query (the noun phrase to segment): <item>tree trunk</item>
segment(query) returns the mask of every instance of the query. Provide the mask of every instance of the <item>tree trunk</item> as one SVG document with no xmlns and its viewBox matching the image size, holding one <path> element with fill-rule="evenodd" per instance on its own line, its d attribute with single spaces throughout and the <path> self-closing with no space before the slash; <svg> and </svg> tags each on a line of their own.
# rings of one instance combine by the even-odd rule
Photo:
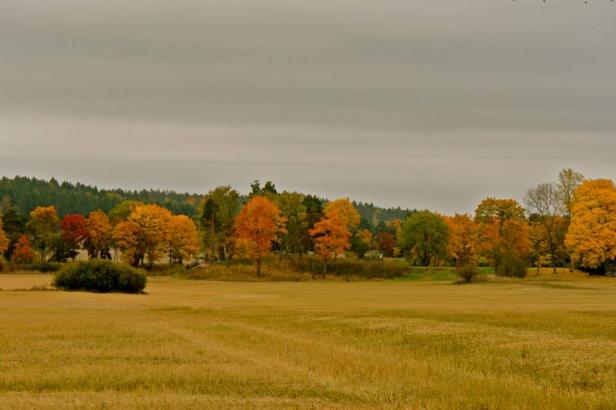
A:
<svg viewBox="0 0 616 410">
<path fill-rule="evenodd" d="M 261 277 L 261 258 L 258 258 L 256 261 L 257 277 Z"/>
</svg>

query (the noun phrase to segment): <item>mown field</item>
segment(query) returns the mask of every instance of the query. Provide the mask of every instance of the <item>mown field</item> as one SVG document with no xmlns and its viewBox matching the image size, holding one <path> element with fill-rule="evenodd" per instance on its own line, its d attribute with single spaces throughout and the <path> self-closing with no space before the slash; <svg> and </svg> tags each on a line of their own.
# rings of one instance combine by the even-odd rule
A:
<svg viewBox="0 0 616 410">
<path fill-rule="evenodd" d="M 454 285 L 447 281 L 411 280 L 356 282 L 218 282 L 159 277 L 151 279 L 145 295 L 95 294 L 36 290 L 44 287 L 50 278 L 40 275 L 0 275 L 0 390 L 0 408 L 265 408 L 351 408 L 602 409 L 616 408 L 616 279 L 572 276 L 563 281 L 542 277 L 525 280 L 491 281 L 468 285 Z"/>
</svg>

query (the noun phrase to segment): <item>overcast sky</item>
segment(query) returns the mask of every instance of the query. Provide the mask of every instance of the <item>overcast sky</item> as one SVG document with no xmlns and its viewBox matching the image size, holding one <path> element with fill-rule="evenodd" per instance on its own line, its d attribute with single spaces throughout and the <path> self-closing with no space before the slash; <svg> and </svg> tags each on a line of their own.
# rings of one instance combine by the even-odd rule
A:
<svg viewBox="0 0 616 410">
<path fill-rule="evenodd" d="M 138 188 L 151 187 L 200 192 L 228 183 L 245 192 L 253 179 L 273 180 L 280 189 L 298 190 L 333 198 L 345 196 L 382 205 L 425 208 L 447 212 L 472 210 L 481 198 L 490 195 L 522 198 L 527 187 L 554 178 L 562 167 L 572 167 L 591 177 L 616 178 L 616 3 L 605 0 L 465 0 L 96 0 L 0 0 L 0 174 L 63 178 L 108 187 Z"/>
</svg>

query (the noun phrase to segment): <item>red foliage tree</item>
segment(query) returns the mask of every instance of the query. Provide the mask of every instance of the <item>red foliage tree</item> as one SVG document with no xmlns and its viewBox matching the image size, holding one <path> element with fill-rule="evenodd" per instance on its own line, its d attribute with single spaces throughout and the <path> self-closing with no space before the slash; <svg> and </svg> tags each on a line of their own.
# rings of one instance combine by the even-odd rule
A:
<svg viewBox="0 0 616 410">
<path fill-rule="evenodd" d="M 78 254 L 79 249 L 83 246 L 83 244 L 88 238 L 88 227 L 86 218 L 80 214 L 70 214 L 72 215 L 67 215 L 62 219 L 61 226 L 61 237 L 65 244 L 71 258 L 74 260 Z"/>
<path fill-rule="evenodd" d="M 26 235 L 22 235 L 18 240 L 15 246 L 12 256 L 12 260 L 17 263 L 31 263 L 34 261 L 35 255 L 31 245 L 30 241 Z"/>
</svg>

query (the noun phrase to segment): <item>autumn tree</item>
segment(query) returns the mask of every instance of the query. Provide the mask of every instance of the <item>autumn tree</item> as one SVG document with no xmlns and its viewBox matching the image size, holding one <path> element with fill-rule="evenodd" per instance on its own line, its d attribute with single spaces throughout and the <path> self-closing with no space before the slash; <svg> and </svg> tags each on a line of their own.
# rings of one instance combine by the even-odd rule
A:
<svg viewBox="0 0 616 410">
<path fill-rule="evenodd" d="M 380 221 L 376 228 L 375 243 L 377 250 L 384 256 L 389 257 L 393 257 L 398 250 L 396 240 L 401 224 L 400 220 L 397 219 L 389 221 Z"/>
<path fill-rule="evenodd" d="M 165 253 L 170 236 L 171 224 L 172 215 L 170 211 L 157 205 L 141 205 L 134 208 L 129 217 L 128 221 L 132 223 L 137 236 L 134 239 L 134 245 L 135 249 L 131 249 L 131 253 L 139 255 L 142 261 L 147 259 L 147 267 L 151 269 L 154 265 Z"/>
<path fill-rule="evenodd" d="M 602 179 L 589 180 L 581 184 L 575 193 L 572 209 L 571 222 L 566 239 L 566 244 L 572 251 L 572 260 L 583 268 L 601 273 L 605 272 L 609 265 L 616 262 L 616 187 L 612 180 Z"/>
<path fill-rule="evenodd" d="M 8 249 L 10 242 L 9 238 L 8 238 L 3 229 L 3 225 L 1 217 L 0 220 L 0 261 L 2 258 L 2 254 Z"/>
<path fill-rule="evenodd" d="M 177 263 L 181 264 L 184 260 L 195 256 L 199 250 L 199 240 L 197 227 L 190 217 L 183 215 L 177 215 L 170 218 L 170 229 L 168 249 L 168 254 L 170 263 Z"/>
<path fill-rule="evenodd" d="M 324 215 L 329 218 L 335 212 L 338 218 L 346 225 L 348 229 L 352 232 L 356 229 L 360 222 L 360 216 L 357 210 L 348 198 L 343 198 L 328 202 L 325 206 L 324 211 Z"/>
<path fill-rule="evenodd" d="M 61 238 L 64 244 L 64 246 L 67 252 L 67 257 L 75 260 L 82 246 L 89 236 L 88 231 L 88 224 L 86 218 L 80 214 L 69 214 L 64 217 L 61 222 Z"/>
<path fill-rule="evenodd" d="M 26 226 L 27 220 L 14 209 L 16 208 L 7 208 L 1 218 L 3 229 L 5 234 L 9 240 L 9 245 L 5 252 L 6 259 L 10 260 L 15 246 L 20 237 L 26 233 Z"/>
<path fill-rule="evenodd" d="M 59 228 L 59 217 L 58 217 L 55 206 L 50 206 L 46 207 L 38 207 L 33 210 L 30 215 L 30 219 L 27 224 L 27 228 L 32 236 L 34 244 L 38 250 L 41 261 L 46 261 L 48 252 L 52 247 L 56 239 Z"/>
<path fill-rule="evenodd" d="M 21 264 L 28 264 L 34 262 L 35 255 L 30 241 L 26 235 L 21 235 L 17 241 L 14 248 L 11 259 L 13 262 Z"/>
<path fill-rule="evenodd" d="M 140 226 L 130 220 L 125 220 L 118 223 L 113 229 L 112 238 L 114 245 L 117 250 L 121 251 L 123 260 L 128 263 L 136 267 L 140 265 L 145 256 L 145 250 L 143 246 L 139 247 L 140 242 L 139 240 Z"/>
<path fill-rule="evenodd" d="M 391 232 L 387 231 L 381 231 L 377 233 L 375 240 L 376 239 L 378 250 L 386 257 L 391 257 L 394 255 L 394 251 L 396 244 L 396 237 Z"/>
<path fill-rule="evenodd" d="M 87 238 L 85 242 L 85 247 L 87 250 L 90 258 L 97 258 L 110 259 L 111 257 L 109 249 L 110 249 L 112 238 L 113 228 L 107 215 L 102 211 L 95 211 L 90 213 L 87 219 Z"/>
<path fill-rule="evenodd" d="M 529 255 L 531 263 L 536 267 L 536 275 L 538 276 L 540 272 L 540 268 L 546 266 L 551 266 L 552 260 L 549 249 L 548 240 L 546 236 L 546 230 L 543 223 L 536 221 L 534 217 L 530 216 L 528 225 L 529 229 Z"/>
<path fill-rule="evenodd" d="M 473 220 L 468 214 L 457 214 L 452 217 L 444 217 L 449 229 L 448 248 L 448 254 L 455 264 L 458 275 L 463 278 L 466 282 L 470 282 L 476 274 L 480 256 L 486 246 L 480 225 Z"/>
<path fill-rule="evenodd" d="M 234 227 L 235 217 L 238 215 L 240 206 L 240 194 L 230 186 L 220 186 L 209 192 L 205 197 L 200 208 L 199 217 L 199 221 L 202 232 L 202 239 L 204 248 L 209 255 L 210 259 L 218 258 L 223 259 L 227 259 L 231 257 L 233 253 L 234 237 Z"/>
<path fill-rule="evenodd" d="M 261 266 L 263 257 L 269 255 L 272 249 L 272 243 L 280 241 L 280 235 L 286 233 L 284 217 L 281 216 L 280 210 L 276 203 L 261 195 L 255 195 L 249 200 L 235 220 L 235 231 L 238 245 L 242 250 L 256 265 L 257 276 L 261 276 Z"/>
<path fill-rule="evenodd" d="M 310 234 L 313 238 L 314 242 L 315 252 L 323 259 L 323 278 L 327 271 L 327 267 L 330 260 L 334 258 L 340 253 L 342 253 L 350 248 L 350 243 L 351 233 L 348 227 L 348 219 L 340 215 L 340 208 L 329 209 L 325 217 L 321 219 L 315 224 L 314 228 L 310 230 Z"/>
<path fill-rule="evenodd" d="M 422 266 L 436 265 L 447 257 L 447 248 L 449 232 L 447 225 L 440 216 L 427 210 L 412 213 L 403 223 L 398 240 L 400 246 L 408 251 L 413 259 Z"/>
<path fill-rule="evenodd" d="M 526 260 L 529 250 L 529 233 L 525 218 L 525 210 L 515 199 L 503 199 L 487 198 L 480 203 L 475 212 L 475 222 L 480 223 L 485 240 L 490 244 L 486 253 L 494 265 L 496 273 L 505 276 L 526 276 Z"/>
</svg>

